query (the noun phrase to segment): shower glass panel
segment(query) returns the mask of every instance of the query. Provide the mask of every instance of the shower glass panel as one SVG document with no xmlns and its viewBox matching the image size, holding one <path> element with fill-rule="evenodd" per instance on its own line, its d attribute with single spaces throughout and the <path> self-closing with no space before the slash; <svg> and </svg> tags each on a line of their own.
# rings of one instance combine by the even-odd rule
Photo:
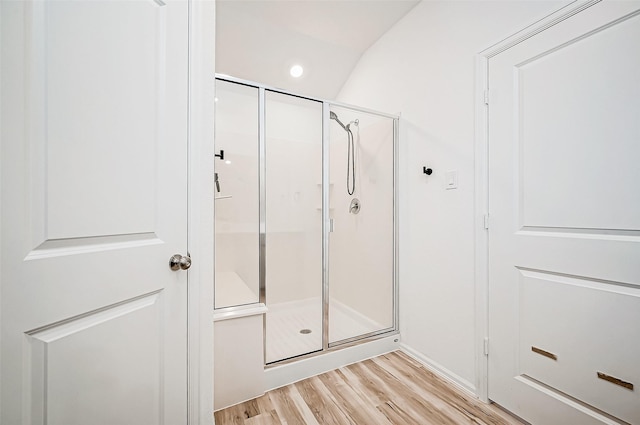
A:
<svg viewBox="0 0 640 425">
<path fill-rule="evenodd" d="M 216 79 L 215 166 L 215 309 L 259 302 L 259 177 L 258 88 Z"/>
<path fill-rule="evenodd" d="M 266 362 L 270 363 L 313 352 L 322 350 L 323 317 L 322 304 L 322 102 L 274 92 L 267 90 L 265 99 L 266 121 L 266 302 L 268 309 L 266 316 Z"/>
<path fill-rule="evenodd" d="M 329 238 L 329 345 L 331 346 L 383 332 L 394 328 L 394 119 L 343 107 L 331 106 L 329 129 L 330 147 L 330 176 L 329 199 L 332 228 Z"/>
</svg>

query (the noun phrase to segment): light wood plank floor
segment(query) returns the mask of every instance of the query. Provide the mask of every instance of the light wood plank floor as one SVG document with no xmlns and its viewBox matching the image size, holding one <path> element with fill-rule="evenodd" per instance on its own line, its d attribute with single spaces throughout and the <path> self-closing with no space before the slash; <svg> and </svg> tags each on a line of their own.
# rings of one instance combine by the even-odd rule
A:
<svg viewBox="0 0 640 425">
<path fill-rule="evenodd" d="M 487 405 L 476 400 L 435 375 L 406 354 L 398 351 L 348 366 L 271 391 L 261 397 L 215 412 L 216 425 L 379 425 L 442 425 L 465 424 L 496 425 L 522 423 L 494 405 Z"/>
</svg>

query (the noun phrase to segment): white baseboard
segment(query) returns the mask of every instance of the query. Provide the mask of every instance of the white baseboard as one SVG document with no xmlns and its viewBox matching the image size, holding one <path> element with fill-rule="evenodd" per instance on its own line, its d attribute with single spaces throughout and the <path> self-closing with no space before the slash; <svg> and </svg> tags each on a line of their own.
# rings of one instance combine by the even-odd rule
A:
<svg viewBox="0 0 640 425">
<path fill-rule="evenodd" d="M 373 341 L 361 343 L 348 347 L 339 349 L 315 356 L 302 359 L 301 360 L 265 369 L 265 392 L 288 385 L 313 376 L 333 370 L 361 361 L 400 349 L 400 335 L 396 333 Z"/>
<path fill-rule="evenodd" d="M 468 393 L 475 398 L 478 398 L 475 386 L 470 382 L 464 379 L 417 351 L 403 343 L 399 344 L 402 351 L 422 364 L 431 371 L 460 389 Z"/>
</svg>

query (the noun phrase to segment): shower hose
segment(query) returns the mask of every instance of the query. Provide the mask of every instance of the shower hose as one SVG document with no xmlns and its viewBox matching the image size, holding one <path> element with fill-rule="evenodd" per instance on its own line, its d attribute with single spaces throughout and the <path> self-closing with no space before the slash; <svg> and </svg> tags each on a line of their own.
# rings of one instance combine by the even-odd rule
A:
<svg viewBox="0 0 640 425">
<path fill-rule="evenodd" d="M 347 181 L 346 183 L 347 187 L 347 191 L 349 195 L 353 195 L 355 191 L 355 144 L 354 137 L 352 132 L 349 128 L 347 131 L 348 139 L 348 144 L 347 167 Z"/>
</svg>

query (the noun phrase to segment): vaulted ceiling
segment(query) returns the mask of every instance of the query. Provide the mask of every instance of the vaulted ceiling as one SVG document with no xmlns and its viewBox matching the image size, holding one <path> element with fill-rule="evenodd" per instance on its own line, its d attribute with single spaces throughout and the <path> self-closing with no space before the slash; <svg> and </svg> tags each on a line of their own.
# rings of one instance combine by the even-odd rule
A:
<svg viewBox="0 0 640 425">
<path fill-rule="evenodd" d="M 269 85 L 305 95 L 329 99 L 334 99 L 363 53 L 388 30 L 417 4 L 418 0 L 217 0 L 216 25 L 216 72 Z M 299 78 L 293 78 L 288 71 L 294 63 L 304 67 L 304 74 Z"/>
</svg>

